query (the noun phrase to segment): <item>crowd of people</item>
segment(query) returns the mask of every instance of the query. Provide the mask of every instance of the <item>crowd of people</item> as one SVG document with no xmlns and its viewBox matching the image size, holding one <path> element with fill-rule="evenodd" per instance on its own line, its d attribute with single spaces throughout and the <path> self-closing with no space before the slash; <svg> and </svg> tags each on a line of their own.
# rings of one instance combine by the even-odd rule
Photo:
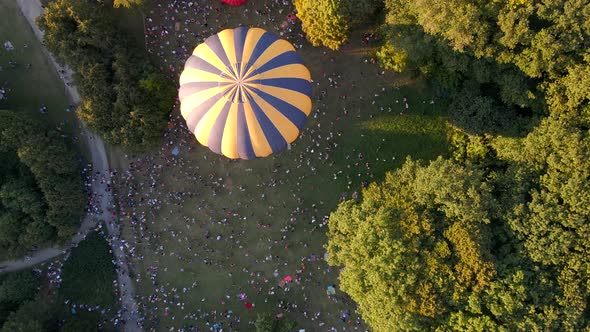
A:
<svg viewBox="0 0 590 332">
<path fill-rule="evenodd" d="M 163 0 L 157 2 L 155 10 L 151 10 L 145 20 L 145 32 L 146 46 L 149 53 L 159 56 L 163 62 L 159 68 L 173 78 L 177 78 L 184 65 L 184 61 L 189 57 L 195 46 L 202 42 L 208 37 L 216 33 L 222 28 L 235 28 L 230 23 L 231 17 L 223 12 L 228 8 L 220 2 L 189 0 Z M 304 36 L 300 29 L 295 28 L 295 17 L 292 11 L 291 1 L 279 0 L 265 2 L 260 8 L 253 8 L 247 5 L 241 8 L 240 14 L 244 21 L 254 18 L 257 20 L 257 25 L 273 30 L 293 43 L 295 47 L 302 48 L 304 41 Z"/>
<path fill-rule="evenodd" d="M 70 243 L 59 258 L 50 262 L 45 269 L 45 274 L 48 280 L 48 295 L 57 294 L 61 286 L 62 280 L 62 268 L 64 263 L 69 257 L 73 249 L 77 247 L 80 241 L 84 240 L 88 232 L 97 232 L 108 242 L 111 247 L 116 246 L 128 247 L 130 245 L 123 239 L 110 236 L 102 223 L 98 223 L 86 232 L 82 228 L 78 233 L 79 239 Z M 102 173 L 98 172 L 92 172 L 92 164 L 86 164 L 81 172 L 85 175 L 85 184 L 88 195 L 88 202 L 86 210 L 90 218 L 96 218 L 96 220 L 101 220 L 105 214 L 101 205 L 102 195 L 97 190 L 96 184 L 106 185 L 108 191 L 110 188 L 110 183 Z M 71 299 L 65 298 L 62 303 L 70 310 L 73 315 L 77 315 L 80 311 L 99 312 L 102 318 L 99 322 L 99 328 L 105 327 L 109 324 L 121 327 L 124 322 L 123 318 L 125 309 L 121 308 L 104 308 L 100 306 L 76 302 Z M 126 268 L 127 265 L 117 259 L 114 255 L 111 261 L 116 271 L 127 273 Z M 117 279 L 113 279 L 113 291 L 119 294 L 119 302 L 121 302 L 121 296 Z M 112 224 L 115 221 L 114 217 L 105 221 Z M 33 270 L 39 274 L 43 271 L 39 269 Z M 114 205 L 111 201 L 109 206 Z"/>
<path fill-rule="evenodd" d="M 357 198 L 359 189 L 352 184 L 360 181 L 364 187 L 373 179 L 372 163 L 390 163 L 396 159 L 370 159 L 372 146 L 362 151 L 346 150 L 347 169 L 355 170 L 354 174 L 334 167 L 333 154 L 342 152 L 340 123 L 347 118 L 365 118 L 369 112 L 366 105 L 378 102 L 379 94 L 356 89 L 367 80 L 382 81 L 384 73 L 369 56 L 364 65 L 353 69 L 360 71 L 360 78 L 352 79 L 336 69 L 335 53 L 319 49 L 314 52 L 323 68 L 313 73 L 315 90 L 312 113 L 308 124 L 296 143 L 303 147 L 280 156 L 293 159 L 290 168 L 281 165 L 279 159 L 262 174 L 249 167 L 235 172 L 234 162 L 202 151 L 186 128 L 176 105 L 164 136 L 165 144 L 155 152 L 131 161 L 128 167 L 111 172 L 107 190 L 112 190 L 117 206 L 108 211 L 112 216 L 106 223 L 115 227 L 122 227 L 122 237 L 105 236 L 110 245 L 126 253 L 127 261 L 112 260 L 118 270 L 133 277 L 140 291 L 137 297 L 143 318 L 139 322 L 147 331 L 156 327 L 179 331 L 231 331 L 254 324 L 257 313 L 271 313 L 280 318 L 291 318 L 315 331 L 355 331 L 366 329 L 352 301 L 334 286 L 338 272 L 326 264 L 323 244 L 329 211 L 322 200 L 312 202 L 307 199 L 319 184 L 308 181 L 315 176 L 328 173 L 327 181 L 345 179 L 349 193 L 326 193 L 326 200 Z M 145 18 L 145 38 L 147 51 L 159 58 L 161 70 L 177 80 L 186 60 L 197 44 L 236 21 L 220 3 L 201 0 L 159 0 Z M 300 50 L 307 44 L 290 0 L 275 0 L 248 4 L 240 9 L 240 25 L 256 25 L 279 34 Z M 104 216 L 99 192 L 91 192 L 87 211 Z M 104 185 L 107 177 L 95 172 L 88 180 L 88 186 L 97 181 Z M 60 266 L 55 264 L 50 270 L 53 282 L 58 288 Z M 410 102 L 405 96 L 396 111 L 408 110 Z M 121 310 L 113 316 L 113 324 L 121 323 L 122 314 Z M 360 42 L 366 46 L 374 36 L 365 34 Z M 82 304 L 65 303 L 86 310 L 103 310 L 99 308 L 87 308 Z M 381 107 L 380 112 L 393 112 L 391 107 Z M 387 84 L 383 83 L 377 91 L 384 92 Z M 220 289 L 207 288 L 218 282 Z M 240 173 L 245 179 L 232 178 Z"/>
<path fill-rule="evenodd" d="M 253 327 L 257 313 L 268 312 L 295 320 L 318 331 L 353 331 L 366 329 L 352 301 L 340 291 L 332 295 L 326 294 L 326 287 L 334 283 L 338 272 L 326 264 L 320 242 L 315 240 L 325 232 L 328 218 L 322 201 L 306 204 L 307 191 L 315 189 L 308 179 L 333 167 L 332 155 L 343 133 L 338 130 L 339 122 L 348 117 L 365 117 L 367 112 L 366 104 L 378 100 L 379 94 L 368 94 L 355 88 L 371 75 L 381 80 L 384 74 L 369 56 L 370 62 L 362 67 L 359 81 L 349 80 L 345 74 L 324 66 L 321 72 L 313 73 L 317 92 L 314 96 L 314 107 L 310 122 L 296 143 L 306 147 L 280 157 L 294 159 L 293 170 L 276 163 L 265 177 L 258 178 L 256 186 L 250 187 L 232 177 L 232 161 L 203 152 L 186 128 L 178 111 L 174 111 L 164 138 L 166 143 L 158 151 L 131 161 L 129 166 L 114 177 L 120 221 L 129 244 L 125 249 L 133 261 L 135 282 L 145 291 L 139 296 L 146 330 L 154 326 L 179 331 L 231 331 L 245 325 Z M 145 35 L 147 50 L 159 58 L 162 71 L 177 81 L 187 58 L 194 48 L 208 37 L 225 28 L 234 28 L 230 24 L 235 21 L 221 4 L 208 1 L 162 0 L 147 14 Z M 275 0 L 240 7 L 240 25 L 256 25 L 279 34 L 300 49 L 307 43 L 290 1 Z M 372 179 L 371 163 L 393 161 L 384 159 L 368 160 L 368 151 L 348 151 L 349 168 L 364 170 L 355 179 L 339 170 L 332 171 L 334 180 L 345 176 L 351 192 L 347 194 L 331 193 L 338 198 L 357 198 L 359 188 L 352 187 L 353 180 L 368 184 Z M 218 290 L 209 289 L 212 277 L 198 274 L 203 271 L 224 280 Z M 335 53 L 317 50 L 322 62 L 336 63 Z M 264 201 L 265 211 L 252 211 L 260 206 L 259 201 Z M 407 109 L 407 97 L 400 106 L 399 111 Z M 275 197 L 279 192 L 289 192 L 289 197 Z M 343 106 L 338 110 L 330 109 L 336 102 Z M 370 41 L 370 36 L 362 39 L 363 46 Z M 247 167 L 244 172 L 258 173 Z M 385 91 L 385 84 L 378 90 Z"/>
</svg>

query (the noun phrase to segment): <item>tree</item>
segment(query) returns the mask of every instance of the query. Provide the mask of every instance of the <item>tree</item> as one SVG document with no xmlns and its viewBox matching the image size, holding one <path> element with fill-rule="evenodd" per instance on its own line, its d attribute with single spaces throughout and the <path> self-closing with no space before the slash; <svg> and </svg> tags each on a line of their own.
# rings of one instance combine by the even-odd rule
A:
<svg viewBox="0 0 590 332">
<path fill-rule="evenodd" d="M 274 328 L 274 319 L 271 314 L 258 314 L 257 317 L 255 324 L 256 332 L 273 332 Z"/>
<path fill-rule="evenodd" d="M 20 306 L 17 311 L 13 312 L 9 317 L 0 330 L 2 332 L 40 332 L 52 330 L 53 322 L 56 318 L 56 306 L 46 300 L 38 298 L 27 302 Z"/>
<path fill-rule="evenodd" d="M 44 31 L 44 42 L 48 49 L 62 61 L 68 64 L 77 72 L 81 65 L 93 63 L 99 63 L 107 60 L 108 50 L 114 47 L 115 39 L 115 26 L 112 16 L 106 15 L 100 3 L 91 4 L 87 1 L 79 0 L 57 0 L 49 3 L 37 21 L 38 26 Z"/>
<path fill-rule="evenodd" d="M 296 327 L 295 322 L 284 317 L 280 319 L 274 317 L 268 313 L 258 314 L 255 324 L 256 332 L 285 332 L 294 331 Z"/>
<path fill-rule="evenodd" d="M 115 8 L 117 8 L 121 6 L 128 8 L 130 8 L 134 6 L 138 6 L 142 4 L 143 2 L 143 0 L 114 0 L 114 2 L 113 4 Z"/>
<path fill-rule="evenodd" d="M 131 46 L 128 37 L 116 31 L 114 22 L 109 8 L 101 2 L 92 2 L 77 0 L 58 0 L 50 4 L 39 19 L 39 25 L 45 33 L 45 40 L 49 49 L 75 70 L 77 83 L 82 97 L 78 113 L 88 127 L 100 134 L 108 143 L 120 145 L 127 150 L 133 152 L 142 152 L 158 144 L 174 102 L 175 87 L 154 68 L 143 50 Z M 114 5 L 130 6 L 142 2 L 135 0 L 115 1 Z"/>
<path fill-rule="evenodd" d="M 0 281 L 0 302 L 8 302 L 21 303 L 25 301 L 33 299 L 40 285 L 38 278 L 30 271 L 22 271 L 9 274 Z"/>
<path fill-rule="evenodd" d="M 7 319 L 11 312 L 16 311 L 22 303 L 33 299 L 37 292 L 40 285 L 38 278 L 29 271 L 21 271 L 0 276 L 0 328 Z"/>
<path fill-rule="evenodd" d="M 481 134 L 485 133 L 498 134 L 517 134 L 523 126 L 526 119 L 521 118 L 512 110 L 502 104 L 498 104 L 494 98 L 485 96 L 473 95 L 467 92 L 464 92 L 452 97 L 454 98 L 448 109 L 449 117 L 450 122 L 467 132 L 473 134 Z"/>
<path fill-rule="evenodd" d="M 61 328 L 61 332 L 78 332 L 82 331 L 89 332 L 95 332 L 99 331 L 97 325 L 96 327 L 96 322 L 91 321 L 87 319 L 73 318 L 67 320 L 63 327 Z"/>
<path fill-rule="evenodd" d="M 338 49 L 347 39 L 347 35 L 350 29 L 372 16 L 380 2 L 373 0 L 362 1 L 348 0 L 295 0 L 294 4 L 296 8 L 298 17 L 301 19 L 303 30 L 311 43 L 315 46 L 323 45 L 334 50 Z"/>
<path fill-rule="evenodd" d="M 490 234 L 489 224 L 493 215 L 491 189 L 482 179 L 482 173 L 474 169 L 463 168 L 449 161 L 438 159 L 425 168 L 416 163 L 408 160 L 400 170 L 386 176 L 385 182 L 379 186 L 373 184 L 363 192 L 363 200 L 360 204 L 350 201 L 342 202 L 337 211 L 331 214 L 329 221 L 329 237 L 328 248 L 330 264 L 344 266 L 340 276 L 341 288 L 357 302 L 364 318 L 375 331 L 430 330 L 444 323 L 451 313 L 467 306 L 469 296 L 479 294 L 489 285 L 495 274 L 493 259 L 489 242 Z"/>
<path fill-rule="evenodd" d="M 500 138 L 479 142 L 480 149 L 488 150 L 486 159 L 478 153 L 468 153 L 455 161 L 439 159 L 425 166 L 409 160 L 398 170 L 388 175 L 383 183 L 370 185 L 363 193 L 362 202 L 344 201 L 330 217 L 328 239 L 329 264 L 343 267 L 340 274 L 340 287 L 357 302 L 362 316 L 375 331 L 431 330 L 436 331 L 459 330 L 550 330 L 579 331 L 588 325 L 587 309 L 590 259 L 585 254 L 590 246 L 589 237 L 582 235 L 590 231 L 586 222 L 590 207 L 589 137 L 550 117 L 526 139 Z"/>
<path fill-rule="evenodd" d="M 475 2 L 466 0 L 434 1 L 385 0 L 386 20 L 383 30 L 386 42 L 378 56 L 384 65 L 395 70 L 416 70 L 430 78 L 434 84 L 453 99 L 461 96 L 458 91 L 493 99 L 498 106 L 493 109 L 524 115 L 544 116 L 548 110 L 548 103 L 552 112 L 563 112 L 567 92 L 577 91 L 577 96 L 582 96 L 587 65 L 586 51 L 590 46 L 590 30 L 587 24 L 589 15 L 585 3 L 574 0 L 555 1 L 550 3 L 539 1 L 511 1 Z M 483 107 L 484 118 L 489 108 Z M 574 108 L 568 107 L 569 112 L 574 112 Z M 550 98 L 543 98 L 547 92 Z"/>
<path fill-rule="evenodd" d="M 12 156 L 13 160 L 1 168 L 0 181 L 0 247 L 14 255 L 22 254 L 34 246 L 49 240 L 65 240 L 75 233 L 85 206 L 86 198 L 78 166 L 73 152 L 64 139 L 41 123 L 21 114 L 0 110 L 0 150 L 5 151 L 4 156 Z"/>
<path fill-rule="evenodd" d="M 590 214 L 590 136 L 587 130 L 582 131 L 555 116 L 546 119 L 520 144 L 514 145 L 506 144 L 501 140 L 495 145 L 500 157 L 512 161 L 505 176 L 505 191 L 514 202 L 514 209 L 509 212 L 507 222 L 517 237 L 523 244 L 524 252 L 534 262 L 550 267 L 555 270 L 557 283 L 561 291 L 558 302 L 562 306 L 568 309 L 563 311 L 569 318 L 568 329 L 581 329 L 587 322 L 588 300 L 590 296 L 590 261 L 586 253 L 590 248 L 589 234 L 590 230 L 586 217 Z"/>
</svg>

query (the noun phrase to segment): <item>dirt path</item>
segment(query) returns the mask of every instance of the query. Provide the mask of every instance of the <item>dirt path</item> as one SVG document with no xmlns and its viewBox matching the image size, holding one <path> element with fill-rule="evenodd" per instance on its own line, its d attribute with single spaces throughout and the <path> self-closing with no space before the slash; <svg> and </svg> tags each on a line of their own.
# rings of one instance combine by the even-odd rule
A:
<svg viewBox="0 0 590 332">
<path fill-rule="evenodd" d="M 107 222 L 114 219 L 106 209 L 114 205 L 111 191 L 107 189 L 107 182 L 110 182 L 110 172 L 105 145 L 101 139 L 84 128 L 82 133 L 87 139 L 89 149 L 92 157 L 93 171 L 101 173 L 105 181 L 97 181 L 93 183 L 92 189 L 97 195 L 102 213 L 98 215 L 87 215 L 84 220 L 78 233 L 72 238 L 71 245 L 75 245 L 83 239 L 89 230 L 93 228 L 97 219 L 105 221 L 111 241 L 112 250 L 118 267 L 117 271 L 118 283 L 120 288 L 122 317 L 125 322 L 125 331 L 140 331 L 138 307 L 135 298 L 134 285 L 129 275 L 129 268 L 127 264 L 126 255 L 122 248 L 124 247 L 120 240 L 120 230 L 116 222 Z M 66 250 L 55 247 L 39 250 L 33 255 L 20 260 L 0 262 L 0 271 L 11 271 L 29 267 L 46 260 L 58 256 Z M 16 0 L 21 11 L 31 26 L 37 38 L 42 42 L 43 34 L 35 23 L 35 19 L 41 15 L 43 9 L 39 0 Z M 45 52 L 57 70 L 64 70 L 66 74 L 60 76 L 64 79 L 72 76 L 72 72 L 69 68 L 60 66 L 49 52 L 43 48 Z M 76 104 L 80 101 L 80 97 L 74 85 L 66 85 L 66 89 L 72 102 Z"/>
</svg>

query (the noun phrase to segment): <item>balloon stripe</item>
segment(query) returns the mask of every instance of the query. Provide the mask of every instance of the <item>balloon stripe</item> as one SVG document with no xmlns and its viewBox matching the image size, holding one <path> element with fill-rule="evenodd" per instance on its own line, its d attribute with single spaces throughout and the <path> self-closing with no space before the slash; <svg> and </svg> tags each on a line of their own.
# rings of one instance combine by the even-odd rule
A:
<svg viewBox="0 0 590 332">
<path fill-rule="evenodd" d="M 218 74 L 224 77 L 232 77 L 234 76 L 229 69 L 230 67 L 226 66 L 216 53 L 214 53 L 209 46 L 204 43 L 198 46 L 195 50 L 193 55 L 201 59 L 206 62 L 215 67 Z"/>
<path fill-rule="evenodd" d="M 272 153 L 272 149 L 254 113 L 251 103 L 246 104 L 242 104 L 244 105 L 245 114 L 249 136 L 251 137 L 251 141 L 256 157 L 263 157 L 268 155 Z"/>
<path fill-rule="evenodd" d="M 280 39 L 275 41 L 273 44 L 269 45 L 264 51 L 255 61 L 251 61 L 253 67 L 250 71 L 245 74 L 245 76 L 251 75 L 253 70 L 259 68 L 263 66 L 268 62 L 280 56 L 285 53 L 291 52 L 295 51 L 294 50 L 293 46 L 288 42 L 284 40 Z"/>
<path fill-rule="evenodd" d="M 194 82 L 216 82 L 231 83 L 235 83 L 235 79 L 231 79 L 220 75 L 219 71 L 216 73 L 212 73 L 193 68 L 187 68 L 182 72 L 180 79 L 180 84 L 182 85 Z"/>
<path fill-rule="evenodd" d="M 266 32 L 265 30 L 258 28 L 249 29 L 245 39 L 241 62 L 243 67 L 242 70 L 243 73 L 247 72 L 250 68 L 250 58 L 256 45 L 258 44 L 258 42 Z"/>
<path fill-rule="evenodd" d="M 207 145 L 212 151 L 216 153 L 221 154 L 221 144 L 224 133 L 223 131 L 232 102 L 230 100 L 226 100 L 222 107 L 220 111 L 217 115 L 209 128 L 201 128 L 208 131 Z"/>
<path fill-rule="evenodd" d="M 181 86 L 179 90 L 179 96 L 180 102 L 186 97 L 194 94 L 211 88 L 228 86 L 231 83 L 209 82 L 191 82 L 193 83 L 188 83 Z"/>
<path fill-rule="evenodd" d="M 240 27 L 233 30 L 234 32 L 234 51 L 236 55 L 237 63 L 237 72 L 239 77 L 243 74 L 242 70 L 244 66 L 241 65 L 242 59 L 243 58 L 244 44 L 249 29 L 245 27 Z"/>
<path fill-rule="evenodd" d="M 291 121 L 299 130 L 302 130 L 305 123 L 307 119 L 307 115 L 303 111 L 296 107 L 276 97 L 261 90 L 253 88 L 252 91 L 265 101 Z"/>
<path fill-rule="evenodd" d="M 295 106 L 302 111 L 308 115 L 311 110 L 311 100 L 308 95 L 304 95 L 298 92 L 292 90 L 288 90 L 276 87 L 260 85 L 258 84 L 250 84 L 249 88 L 253 90 L 256 89 L 263 91 L 276 97 L 290 104 Z"/>
<path fill-rule="evenodd" d="M 233 72 L 232 64 L 227 55 L 223 45 L 221 43 L 219 34 L 206 38 L 205 43 L 211 50 L 223 63 L 230 72 L 232 74 L 235 76 L 235 72 Z"/>
<path fill-rule="evenodd" d="M 294 91 L 296 91 L 302 94 L 309 96 L 311 95 L 311 86 L 310 82 L 304 79 L 296 78 L 290 78 L 282 78 L 262 79 L 257 81 L 258 85 L 277 87 Z"/>
<path fill-rule="evenodd" d="M 202 58 L 194 55 L 191 55 L 187 61 L 185 65 L 185 69 L 190 68 L 198 69 L 204 71 L 215 74 L 219 75 L 220 71 L 217 67 L 209 62 L 208 62 Z"/>
<path fill-rule="evenodd" d="M 230 158 L 235 159 L 240 157 L 237 151 L 237 121 L 238 103 L 232 103 L 230 107 L 228 115 L 224 125 L 222 129 L 221 150 L 222 154 Z"/>
<path fill-rule="evenodd" d="M 304 79 L 309 81 L 311 78 L 309 72 L 305 66 L 300 64 L 290 64 L 283 66 L 279 67 L 260 73 L 254 75 L 249 77 L 245 82 L 251 84 L 256 84 L 258 80 L 262 79 L 279 78 L 299 78 Z"/>
<path fill-rule="evenodd" d="M 218 102 L 213 105 L 205 114 L 198 123 L 195 129 L 195 135 L 198 141 L 203 145 L 208 146 L 208 138 L 211 133 L 211 129 L 216 120 L 223 108 L 227 103 L 232 103 L 228 99 L 226 95 L 225 95 L 220 98 Z"/>
<path fill-rule="evenodd" d="M 252 146 L 251 138 L 249 134 L 246 119 L 245 112 L 243 104 L 238 104 L 238 109 L 236 123 L 237 128 L 236 137 L 236 147 L 240 158 L 245 159 L 252 159 L 256 157 L 256 155 Z"/>
<path fill-rule="evenodd" d="M 220 95 L 219 98 L 226 94 L 231 86 L 222 87 L 212 88 L 184 98 L 181 104 L 181 114 L 186 117 L 187 113 L 193 110 L 200 105 L 205 101 L 212 97 L 216 95 Z"/>
<path fill-rule="evenodd" d="M 232 69 L 232 70 L 236 77 L 238 77 L 238 72 L 236 69 L 236 64 L 238 61 L 237 56 L 235 53 L 234 34 L 233 29 L 227 29 L 218 33 L 220 44 L 224 51 Z"/>
<path fill-rule="evenodd" d="M 225 93 L 220 93 L 211 97 L 194 108 L 190 112 L 186 117 L 187 126 L 190 131 L 194 132 L 199 122 L 207 112 L 209 112 Z"/>
<path fill-rule="evenodd" d="M 286 147 L 287 143 L 285 139 L 274 125 L 272 122 L 257 103 L 254 98 L 251 102 L 252 109 L 268 143 L 271 145 L 272 152 L 276 152 Z"/>
<path fill-rule="evenodd" d="M 277 36 L 271 33 L 267 32 L 265 32 L 258 41 L 251 54 L 249 60 L 249 64 L 254 64 L 263 53 L 278 39 Z"/>
<path fill-rule="evenodd" d="M 269 70 L 284 66 L 294 64 L 303 64 L 303 62 L 299 56 L 294 52 L 285 52 L 271 59 L 261 66 L 258 67 L 253 74 L 260 74 L 265 72 Z"/>
<path fill-rule="evenodd" d="M 286 117 L 263 99 L 256 95 L 255 101 L 270 121 L 275 129 L 279 132 L 282 138 L 288 143 L 294 141 L 297 137 L 299 133 L 299 129 Z"/>
</svg>

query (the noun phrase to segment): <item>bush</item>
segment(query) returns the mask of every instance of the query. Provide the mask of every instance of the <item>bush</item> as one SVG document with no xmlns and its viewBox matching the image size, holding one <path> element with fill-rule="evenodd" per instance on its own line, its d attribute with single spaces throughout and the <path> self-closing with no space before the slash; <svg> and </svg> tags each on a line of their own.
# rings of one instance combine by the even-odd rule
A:
<svg viewBox="0 0 590 332">
<path fill-rule="evenodd" d="M 315 46 L 323 45 L 334 50 L 339 49 L 341 45 L 346 42 L 348 31 L 369 18 L 375 11 L 380 1 L 372 0 L 361 1 L 351 0 L 296 0 L 294 2 L 298 15 L 302 22 L 302 27 L 310 42 Z"/>
<path fill-rule="evenodd" d="M 392 70 L 396 72 L 402 72 L 406 69 L 408 56 L 406 52 L 402 50 L 400 51 L 395 50 L 393 46 L 390 43 L 386 43 L 380 47 L 376 54 L 377 57 L 381 65 L 384 69 Z"/>
</svg>

